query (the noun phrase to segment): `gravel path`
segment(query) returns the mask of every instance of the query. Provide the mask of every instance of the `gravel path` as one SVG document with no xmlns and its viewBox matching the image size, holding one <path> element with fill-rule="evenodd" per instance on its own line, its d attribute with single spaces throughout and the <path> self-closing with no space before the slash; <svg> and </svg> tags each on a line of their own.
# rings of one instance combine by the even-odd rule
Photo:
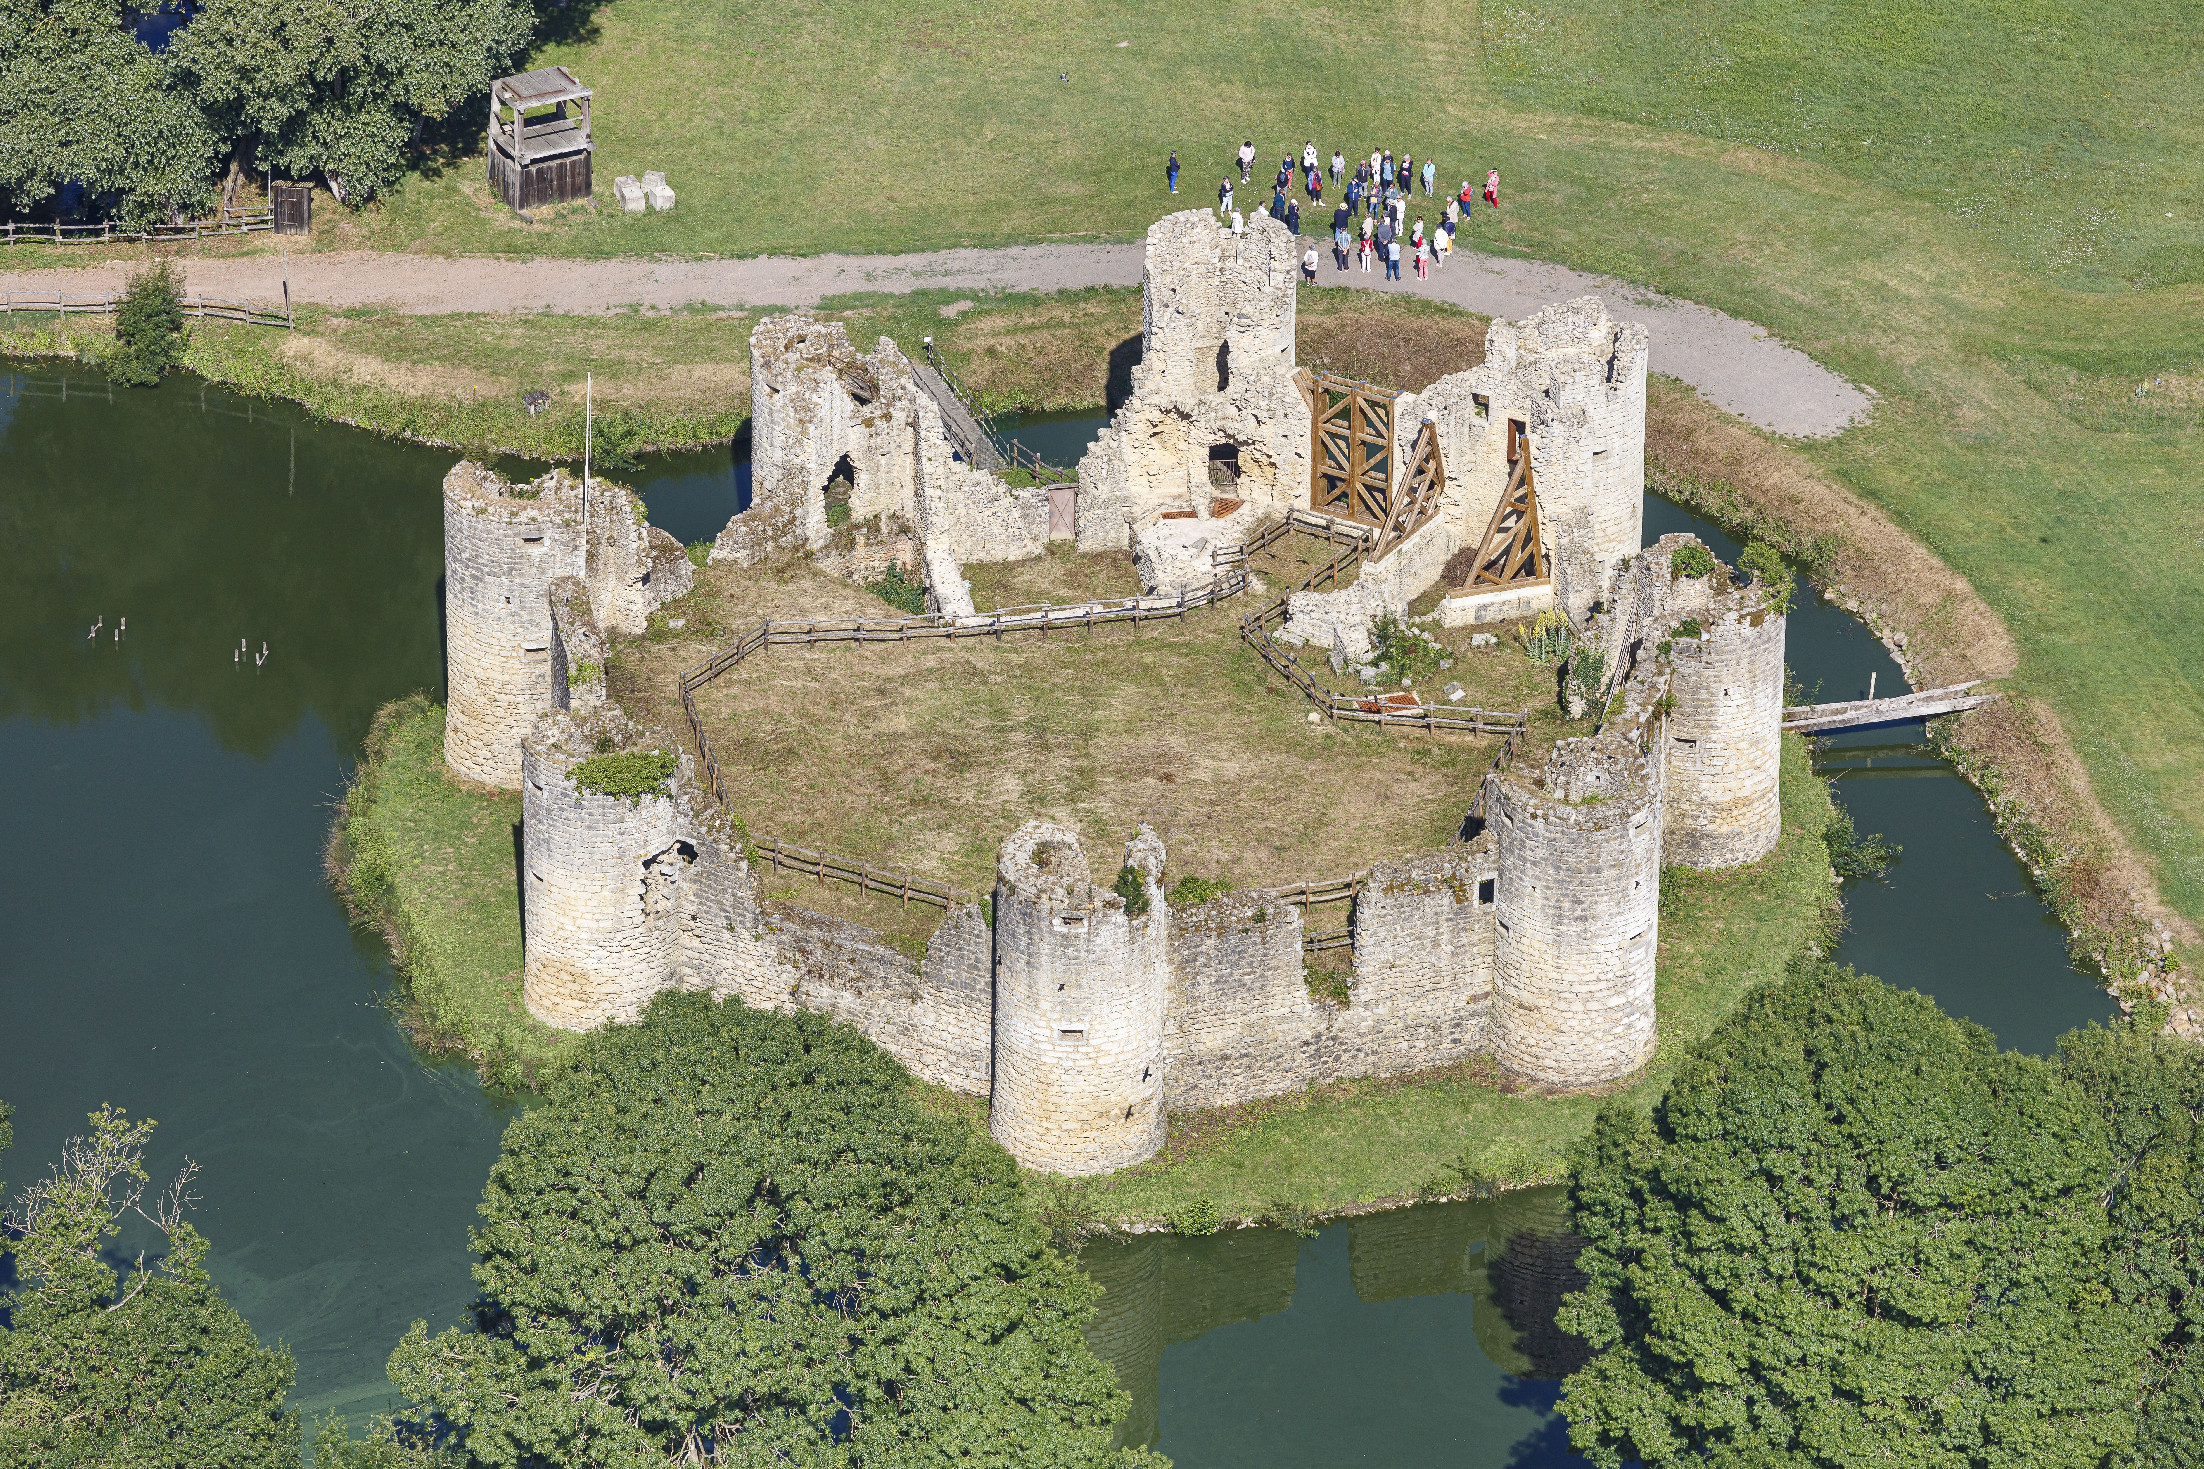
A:
<svg viewBox="0 0 2204 1469">
<path fill-rule="evenodd" d="M 1128 244 L 959 249 L 900 256 L 763 257 L 725 261 L 509 260 L 347 252 L 303 255 L 288 265 L 294 299 L 337 307 L 385 304 L 412 314 L 541 310 L 587 314 L 631 306 L 797 306 L 853 291 L 903 292 L 920 288 L 1050 290 L 1140 283 L 1143 246 Z M 1462 250 L 1429 280 L 1385 284 L 1381 272 L 1335 272 L 1327 256 L 1317 278 L 1324 286 L 1401 291 L 1434 297 L 1483 314 L 1520 318 L 1550 303 L 1595 293 L 1615 315 L 1649 323 L 1652 369 L 1690 384 L 1717 405 L 1766 430 L 1801 437 L 1831 436 L 1867 416 L 1870 395 L 1753 324 L 1691 302 L 1660 297 L 1605 276 Z M 206 295 L 271 302 L 280 300 L 283 265 L 275 256 L 182 260 L 189 291 Z M 0 290 L 97 291 L 119 289 L 130 266 L 113 263 L 79 269 L 0 272 Z"/>
</svg>

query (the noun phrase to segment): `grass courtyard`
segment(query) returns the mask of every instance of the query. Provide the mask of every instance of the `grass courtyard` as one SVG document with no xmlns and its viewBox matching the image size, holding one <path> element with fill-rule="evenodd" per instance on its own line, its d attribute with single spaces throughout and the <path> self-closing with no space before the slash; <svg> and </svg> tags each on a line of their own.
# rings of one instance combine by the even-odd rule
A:
<svg viewBox="0 0 2204 1469">
<path fill-rule="evenodd" d="M 1252 567 L 1272 590 L 1167 621 L 992 640 L 773 648 L 754 655 L 695 693 L 725 781 L 730 807 L 752 831 L 980 893 L 990 888 L 998 846 L 1025 819 L 1054 819 L 1082 832 L 1094 870 L 1106 879 L 1124 842 L 1141 820 L 1158 828 L 1170 850 L 1171 878 L 1191 874 L 1253 888 L 1335 877 L 1443 844 L 1460 824 L 1500 744 L 1496 737 L 1396 731 L 1309 719 L 1313 706 L 1240 640 L 1240 616 L 1301 579 L 1304 560 L 1337 549 L 1310 537 L 1290 537 Z M 677 673 L 766 617 L 896 615 L 871 595 L 795 561 L 763 568 L 705 567 L 692 595 L 664 611 L 685 621 L 617 654 L 608 673 L 613 692 L 630 712 L 679 732 Z M 1460 682 L 1468 705 L 1533 712 L 1539 733 L 1558 732 L 1550 672 L 1510 643 L 1473 649 L 1468 629 L 1441 633 L 1450 665 L 1423 692 L 1442 703 L 1445 683 Z M 1047 554 L 1027 562 L 969 568 L 980 604 L 1017 605 L 1137 592 L 1128 556 Z M 797 902 L 891 906 L 809 883 Z M 1319 651 L 1302 651 L 1303 663 L 1335 683 Z"/>
</svg>

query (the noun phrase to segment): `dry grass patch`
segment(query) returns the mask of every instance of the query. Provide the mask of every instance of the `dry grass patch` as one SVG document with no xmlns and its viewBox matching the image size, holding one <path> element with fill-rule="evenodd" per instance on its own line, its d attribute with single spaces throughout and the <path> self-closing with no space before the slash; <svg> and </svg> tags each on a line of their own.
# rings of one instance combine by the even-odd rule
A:
<svg viewBox="0 0 2204 1469">
<path fill-rule="evenodd" d="M 1238 602 L 1169 622 L 971 641 L 777 648 L 749 659 L 696 694 L 734 811 L 754 831 L 980 892 L 990 887 L 998 845 L 1020 822 L 1041 816 L 1080 829 L 1103 878 L 1127 835 L 1144 819 L 1170 844 L 1174 870 L 1261 887 L 1338 874 L 1443 844 L 1459 824 L 1497 747 L 1497 740 L 1308 723 L 1309 704 L 1240 642 Z M 678 634 L 662 627 L 618 653 L 608 671 L 613 696 L 638 717 L 679 732 L 678 673 L 762 618 L 882 614 L 879 601 L 794 559 L 759 568 L 706 567 L 692 596 L 666 609 L 688 624 Z M 1008 566 L 966 568 L 1009 597 L 1110 585 L 1130 574 L 1128 558 L 1048 555 Z M 1462 631 L 1451 672 L 1485 706 L 1515 708 L 1540 698 L 1548 674 L 1509 647 L 1470 651 Z M 768 883 L 775 898 L 901 932 L 929 931 L 936 915 L 785 872 Z M 1313 649 L 1303 658 L 1330 679 Z"/>
<path fill-rule="evenodd" d="M 1297 308 L 1297 356 L 1303 366 L 1405 391 L 1419 392 L 1441 377 L 1482 364 L 1489 318 L 1418 298 L 1303 286 Z"/>
<path fill-rule="evenodd" d="M 1056 542 L 1042 555 L 1015 562 L 967 565 L 962 569 L 972 588 L 975 607 L 981 611 L 1046 603 L 1072 604 L 1140 596 L 1142 590 L 1131 553 L 1123 551 L 1076 555 L 1070 542 Z"/>
</svg>

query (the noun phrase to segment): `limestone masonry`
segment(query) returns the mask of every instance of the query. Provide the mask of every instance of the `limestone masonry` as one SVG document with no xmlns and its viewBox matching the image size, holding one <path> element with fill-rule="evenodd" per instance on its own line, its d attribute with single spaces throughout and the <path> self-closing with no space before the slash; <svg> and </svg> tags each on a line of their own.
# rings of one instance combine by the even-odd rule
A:
<svg viewBox="0 0 2204 1469">
<path fill-rule="evenodd" d="M 1346 587 L 1292 596 L 1281 636 L 1366 665 L 1373 626 L 1453 575 L 1433 617 L 1452 626 L 1560 611 L 1570 649 L 1562 681 L 1590 733 L 1561 741 L 1543 762 L 1496 763 L 1453 845 L 1372 865 L 1350 910 L 1344 1004 L 1311 989 L 1303 909 L 1260 891 L 1174 908 L 1164 889 L 1164 843 L 1144 826 L 1118 851 L 1090 855 L 1077 832 L 1036 820 L 1005 836 L 991 895 L 953 906 L 918 957 L 868 929 L 768 898 L 740 825 L 701 788 L 690 754 L 665 731 L 639 728 L 605 697 L 605 652 L 691 584 L 689 561 L 625 489 L 556 472 L 523 486 L 464 462 L 445 479 L 449 762 L 460 775 L 523 792 L 524 1000 L 547 1023 L 577 1029 L 630 1020 L 663 988 L 703 989 L 767 1008 L 820 1010 L 857 1026 L 923 1078 L 990 1099 L 992 1131 L 1024 1165 L 1070 1174 L 1105 1173 L 1154 1155 L 1173 1112 L 1234 1105 L 1340 1077 L 1404 1074 L 1488 1054 L 1510 1075 L 1556 1089 L 1604 1086 L 1634 1074 L 1654 1053 L 1660 874 L 1664 862 L 1719 869 L 1759 861 L 1777 842 L 1784 619 L 1767 586 L 1740 582 L 1687 536 L 1640 549 L 1647 334 L 1585 299 L 1489 329 L 1486 362 L 1411 394 L 1329 381 L 1295 364 L 1295 242 L 1266 217 L 1236 235 L 1197 210 L 1162 219 L 1148 235 L 1142 360 L 1130 396 L 1081 463 L 1068 527 L 1048 488 L 1017 488 L 974 464 L 972 426 L 939 378 L 883 339 L 859 355 L 842 327 L 799 313 L 767 319 L 752 335 L 754 503 L 719 535 L 710 556 L 742 564 L 797 550 L 862 577 L 886 558 L 913 563 L 941 617 L 974 617 L 963 565 L 1031 556 L 1068 529 L 1083 550 L 1129 549 L 1152 594 L 1208 584 L 1256 530 L 1289 514 L 1326 513 L 1373 549 Z M 1315 503 L 1330 420 L 1363 391 L 1386 422 L 1387 501 L 1365 518 Z M 589 789 L 588 761 L 643 749 L 678 757 L 661 789 L 630 798 Z M 852 541 L 829 510 L 832 484 L 847 485 Z M 1494 572 L 1462 577 L 1463 550 Z"/>
</svg>

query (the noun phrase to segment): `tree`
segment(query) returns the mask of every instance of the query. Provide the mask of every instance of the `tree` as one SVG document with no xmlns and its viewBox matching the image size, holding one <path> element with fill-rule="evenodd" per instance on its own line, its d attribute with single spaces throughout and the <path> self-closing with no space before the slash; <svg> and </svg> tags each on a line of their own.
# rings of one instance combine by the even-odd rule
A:
<svg viewBox="0 0 2204 1469">
<path fill-rule="evenodd" d="M 1650 1117 L 1609 1107 L 1572 1163 L 1571 1202 L 1590 1284 L 1565 1304 L 1561 1321 L 1596 1351 L 1563 1391 L 1573 1442 L 1597 1464 L 1804 1466 L 2098 1466 L 2127 1449 L 2150 1323 L 2117 1289 L 2117 1242 L 2100 1201 L 2111 1158 L 2100 1109 L 2052 1063 L 1998 1051 L 1986 1030 L 1942 1016 L 1928 1000 L 1820 963 L 1753 997 L 1686 1058 Z"/>
<path fill-rule="evenodd" d="M 181 364 L 184 348 L 184 322 L 181 279 L 165 257 L 144 270 L 132 274 L 115 317 L 115 346 L 105 367 L 111 380 L 121 386 L 155 386 L 164 374 Z"/>
<path fill-rule="evenodd" d="M 194 100 L 174 83 L 169 61 L 138 43 L 127 26 L 124 0 L 0 0 L 0 157 L 0 206 L 18 213 L 45 206 L 66 184 L 80 183 L 95 200 L 113 198 L 126 224 L 180 221 L 211 207 L 219 138 Z"/>
<path fill-rule="evenodd" d="M 2134 1463 L 2141 1469 L 2176 1469 L 2194 1462 L 2204 1437 L 2204 1053 L 2193 1043 L 2156 1033 L 2163 1016 L 2152 1016 L 2105 1027 L 2089 1026 L 2060 1041 L 2059 1067 L 2100 1108 L 2111 1161 L 2104 1197 L 2119 1261 L 2111 1288 L 2148 1322 L 2153 1346 L 2144 1364 Z"/>
<path fill-rule="evenodd" d="M 91 1115 L 91 1134 L 70 1141 L 52 1175 L 23 1193 L 9 1214 L 18 1283 L 6 1300 L 11 1323 L 0 1335 L 0 1469 L 49 1469 L 58 1464 L 136 1469 L 294 1469 L 299 1462 L 300 1424 L 284 1405 L 295 1375 L 289 1352 L 263 1347 L 237 1312 L 218 1297 L 204 1267 L 206 1242 L 182 1216 L 190 1204 L 191 1165 L 147 1207 L 143 1150 L 154 1125 L 105 1107 Z M 127 1214 L 151 1226 L 166 1244 L 165 1257 L 149 1265 L 144 1251 L 119 1274 L 103 1257 Z M 11 1140 L 0 1117 L 0 1149 Z"/>
<path fill-rule="evenodd" d="M 341 202 L 362 203 L 394 185 L 404 173 L 406 150 L 423 125 L 480 96 L 527 44 L 534 13 L 522 0 L 366 0 L 343 6 L 327 0 L 209 0 L 173 43 L 170 54 L 200 103 L 230 137 L 257 137 L 258 161 L 294 178 L 321 172 Z"/>
<path fill-rule="evenodd" d="M 1128 1402 L 1079 1334 L 1099 1289 L 1047 1244 L 1008 1155 L 977 1130 L 917 1104 L 909 1075 L 853 1030 L 811 1015 L 777 1015 L 691 993 L 657 998 L 641 1022 L 592 1034 L 548 1085 L 543 1101 L 509 1124 L 482 1203 L 475 1329 L 430 1336 L 417 1322 L 391 1359 L 392 1382 L 459 1432 L 479 1464 L 714 1464 L 1056 1466 L 1155 1463 L 1148 1455 L 1110 1450 L 1111 1427 Z"/>
</svg>

